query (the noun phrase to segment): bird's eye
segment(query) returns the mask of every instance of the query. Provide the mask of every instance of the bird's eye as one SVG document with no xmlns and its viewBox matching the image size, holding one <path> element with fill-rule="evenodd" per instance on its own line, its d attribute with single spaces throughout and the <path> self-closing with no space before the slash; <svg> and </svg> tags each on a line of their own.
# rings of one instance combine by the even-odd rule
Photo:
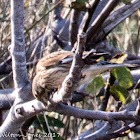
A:
<svg viewBox="0 0 140 140">
<path fill-rule="evenodd" d="M 71 79 L 68 79 L 67 81 L 67 85 L 68 87 L 72 87 L 73 83 Z"/>
<path fill-rule="evenodd" d="M 41 94 L 45 93 L 45 89 L 41 87 L 37 87 L 37 94 L 41 95 Z"/>
</svg>

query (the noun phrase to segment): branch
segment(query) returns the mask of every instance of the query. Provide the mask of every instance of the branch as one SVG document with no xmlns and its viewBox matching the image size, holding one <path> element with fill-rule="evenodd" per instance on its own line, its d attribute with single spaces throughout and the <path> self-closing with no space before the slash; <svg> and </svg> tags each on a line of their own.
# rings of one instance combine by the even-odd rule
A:
<svg viewBox="0 0 140 140">
<path fill-rule="evenodd" d="M 124 133 L 125 134 L 121 134 L 117 135 L 119 134 L 115 135 L 116 134 L 109 135 L 108 132 L 113 129 L 113 125 L 117 125 L 114 123 L 115 124 L 111 123 L 113 124 L 106 122 L 107 123 L 103 123 L 105 124 L 98 130 L 94 132 L 93 133 L 90 129 L 88 132 L 89 133 L 83 134 L 77 137 L 85 140 L 92 140 L 90 139 L 95 140 L 109 140 L 113 138 L 122 137 L 120 136 L 124 136 L 128 135 Z M 75 138 L 74 140 L 76 140 Z"/>
<path fill-rule="evenodd" d="M 82 54 L 84 50 L 85 46 L 86 35 L 84 34 L 82 34 L 78 36 L 78 44 L 73 60 L 69 73 L 69 74 L 65 79 L 62 84 L 62 86 L 60 90 L 59 89 L 58 93 L 54 93 L 54 95 L 52 95 L 52 99 L 51 100 L 56 103 L 63 101 L 63 99 L 67 99 L 71 97 L 71 95 L 77 87 L 78 85 L 78 83 L 82 77 L 81 74 L 81 70 L 83 66 L 82 58 Z"/>
<path fill-rule="evenodd" d="M 95 42 L 101 40 L 103 40 L 114 28 L 124 20 L 131 15 L 137 10 L 140 8 L 140 1 L 138 0 L 135 1 L 128 5 L 124 5 L 124 6 L 120 8 L 109 16 L 105 21 L 96 34 L 95 36 L 94 34 L 94 40 Z"/>
<path fill-rule="evenodd" d="M 12 68 L 10 64 L 11 62 L 11 56 L 9 56 L 6 60 L 1 63 L 0 64 L 0 74 L 9 74 L 12 70 Z"/>
<path fill-rule="evenodd" d="M 70 106 L 62 105 L 64 104 L 59 104 L 55 110 L 53 109 L 50 111 L 55 111 L 61 114 L 64 114 L 69 116 L 73 116 L 77 118 L 92 120 L 101 120 L 110 121 L 108 122 L 115 120 L 130 120 L 135 121 L 139 118 L 134 118 L 136 117 L 135 112 L 136 111 L 129 111 L 129 112 L 125 110 L 120 112 L 111 112 L 97 111 L 87 110 L 76 108 Z"/>
<path fill-rule="evenodd" d="M 111 122 L 116 120 L 116 121 L 120 120 L 127 121 L 125 120 L 137 121 L 139 118 L 140 117 L 136 115 L 135 111 L 128 111 L 127 109 L 119 112 L 109 112 L 99 111 L 87 110 L 76 108 L 71 106 L 65 105 L 61 103 L 55 105 L 53 104 L 48 105 L 47 107 L 43 105 L 43 103 L 39 101 L 35 100 L 33 100 L 26 103 L 21 104 L 16 107 L 16 113 L 21 115 L 19 115 L 18 119 L 20 119 L 20 121 L 26 118 L 26 119 L 29 118 L 42 111 L 46 111 L 46 110 L 50 112 L 54 111 L 55 112 L 66 115 L 71 116 L 73 116 L 77 118 L 92 120 L 102 120 Z"/>
<path fill-rule="evenodd" d="M 22 0 L 11 0 L 11 29 L 12 41 L 11 48 L 12 62 L 13 76 L 15 87 L 15 89 L 14 94 L 16 95 L 16 99 L 13 106 L 12 106 L 6 119 L 0 128 L 0 135 L 1 135 L 8 132 L 9 133 L 13 133 L 17 134 L 19 130 L 20 127 L 25 120 L 19 119 L 18 118 L 20 115 L 18 111 L 17 109 L 16 111 L 16 105 L 20 103 L 20 104 L 26 101 L 26 102 L 32 98 L 31 89 L 31 85 L 28 80 L 28 78 L 26 66 L 25 47 L 24 30 L 24 24 L 23 26 L 24 20 L 24 1 Z M 1 137 L 1 140 L 5 140 L 5 137 Z M 7 138 L 6 139 L 11 139 L 11 137 Z"/>
<path fill-rule="evenodd" d="M 12 62 L 13 76 L 15 87 L 16 88 L 20 88 L 24 86 L 28 83 L 28 77 L 26 67 L 25 47 L 24 29 L 24 24 L 23 26 L 24 20 L 24 4 L 23 0 L 19 2 L 18 0 L 12 0 L 11 3 L 11 33 L 12 39 L 11 48 Z"/>
<path fill-rule="evenodd" d="M 104 97 L 101 104 L 100 109 L 100 110 L 105 111 L 107 106 L 110 95 L 110 86 L 112 86 L 114 84 L 115 80 L 114 76 L 110 73 L 112 72 L 109 72 L 109 76 L 107 84 L 105 88 L 104 95 Z"/>
<path fill-rule="evenodd" d="M 71 15 L 70 23 L 69 27 L 70 35 L 70 39 L 69 39 L 71 43 L 71 47 L 73 48 L 77 38 L 79 23 L 80 11 L 76 9 L 73 9 Z"/>
<path fill-rule="evenodd" d="M 92 1 L 88 4 L 92 7 L 90 8 L 88 8 L 88 10 L 85 15 L 82 21 L 82 24 L 84 23 L 84 25 L 83 25 L 79 25 L 83 27 L 80 27 L 83 29 L 80 29 L 84 32 L 86 32 L 88 28 L 89 24 L 91 21 L 92 16 L 95 11 L 95 10 L 97 7 L 100 1 L 101 0 L 96 0 L 95 2 L 94 0 Z M 87 19 L 86 20 L 86 21 L 83 20 Z"/>
<path fill-rule="evenodd" d="M 105 20 L 109 15 L 111 12 L 116 6 L 119 2 L 119 0 L 110 0 L 101 12 L 93 22 L 87 31 L 87 42 L 93 40 L 93 36 L 96 32 L 96 30 L 97 32 L 100 26 L 101 28 L 101 26 Z"/>
<path fill-rule="evenodd" d="M 14 89 L 6 89 L 4 90 L 0 90 L 0 110 L 6 110 L 10 108 L 13 104 L 14 100 L 15 102 L 16 94 L 12 93 L 14 92 Z"/>
</svg>

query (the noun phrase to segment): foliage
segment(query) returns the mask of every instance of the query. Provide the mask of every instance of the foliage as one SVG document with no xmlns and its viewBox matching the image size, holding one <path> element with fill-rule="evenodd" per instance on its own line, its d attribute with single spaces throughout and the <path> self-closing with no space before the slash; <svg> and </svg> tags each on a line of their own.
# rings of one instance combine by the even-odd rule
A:
<svg viewBox="0 0 140 140">
<path fill-rule="evenodd" d="M 31 126 L 32 127 L 34 128 L 37 133 L 42 133 L 42 135 L 45 134 L 47 138 L 48 137 L 51 137 L 52 136 L 54 140 L 56 139 L 57 140 L 62 140 L 64 139 L 60 136 L 59 132 L 56 131 L 57 128 L 64 128 L 64 124 L 58 119 L 54 119 L 56 118 L 50 117 L 45 115 L 45 116 L 41 114 L 38 115 L 38 116 L 34 121 Z M 50 132 L 48 129 L 49 126 Z M 46 118 L 47 120 L 44 119 Z M 50 133 L 50 136 L 49 135 Z"/>
<path fill-rule="evenodd" d="M 88 93 L 96 94 L 97 95 L 104 86 L 105 85 L 105 81 L 101 76 L 97 76 L 99 77 L 94 78 L 92 82 L 87 86 L 86 91 Z"/>
<path fill-rule="evenodd" d="M 114 76 L 118 81 L 120 86 L 122 86 L 122 87 L 127 89 L 131 87 L 133 84 L 133 78 L 131 74 L 129 69 L 125 67 L 119 67 L 121 68 L 116 68 L 112 70 L 112 73 Z"/>
<path fill-rule="evenodd" d="M 77 1 L 73 0 L 70 0 L 70 4 L 71 8 L 77 9 L 85 11 L 87 8 L 86 4 L 87 6 L 88 4 L 88 0 L 75 0 Z"/>
<path fill-rule="evenodd" d="M 124 104 L 128 96 L 128 91 L 124 88 L 120 86 L 116 85 L 114 85 L 110 87 L 110 91 L 115 98 L 116 99 L 119 101 L 120 101 Z"/>
</svg>

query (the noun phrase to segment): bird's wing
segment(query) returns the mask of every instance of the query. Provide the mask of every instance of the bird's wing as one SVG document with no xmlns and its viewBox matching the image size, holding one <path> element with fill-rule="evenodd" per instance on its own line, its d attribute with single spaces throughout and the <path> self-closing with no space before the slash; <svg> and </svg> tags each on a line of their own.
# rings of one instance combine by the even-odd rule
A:
<svg viewBox="0 0 140 140">
<path fill-rule="evenodd" d="M 73 53 L 69 51 L 58 51 L 60 52 L 55 52 L 50 54 L 46 56 L 41 59 L 40 60 L 37 64 L 36 68 L 36 72 L 40 71 L 41 67 L 48 69 L 59 64 L 59 66 L 62 62 L 62 64 L 68 62 L 68 61 L 72 61 L 72 59 Z"/>
</svg>

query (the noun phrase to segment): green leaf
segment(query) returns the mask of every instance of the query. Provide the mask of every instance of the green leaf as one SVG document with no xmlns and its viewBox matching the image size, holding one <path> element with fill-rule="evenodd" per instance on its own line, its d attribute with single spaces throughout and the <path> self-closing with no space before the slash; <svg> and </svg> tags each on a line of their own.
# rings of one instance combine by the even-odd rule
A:
<svg viewBox="0 0 140 140">
<path fill-rule="evenodd" d="M 95 78 L 94 78 L 92 82 L 87 86 L 86 91 L 88 93 L 98 94 L 103 87 L 104 87 L 105 83 L 104 79 L 100 76 L 99 76 Z"/>
<path fill-rule="evenodd" d="M 104 62 L 104 57 L 102 55 L 99 59 L 99 60 L 103 60 Z"/>
<path fill-rule="evenodd" d="M 124 88 L 118 85 L 114 85 L 110 87 L 110 91 L 117 101 L 118 100 L 123 102 L 121 103 L 125 103 L 126 99 L 128 95 L 128 91 Z"/>
<path fill-rule="evenodd" d="M 123 0 L 121 1 L 125 4 L 130 4 L 132 0 Z"/>
<path fill-rule="evenodd" d="M 49 132 L 47 126 L 46 126 L 46 122 L 45 122 L 44 116 L 41 114 L 38 115 L 38 118 L 35 119 L 34 122 L 32 123 L 32 125 L 37 131 L 36 132 L 35 135 L 41 134 L 41 133 L 44 133 L 45 130 L 45 133 L 46 133 L 46 137 L 51 137 L 49 136 Z M 60 136 L 60 134 L 55 131 L 54 126 L 59 126 L 57 125 L 59 123 L 56 121 L 57 119 L 46 116 L 48 120 L 49 126 L 50 127 L 50 131 L 51 131 L 50 135 L 52 135 L 53 138 L 53 140 L 63 140 L 63 138 Z M 54 122 L 53 125 L 50 125 L 50 123 L 53 123 L 49 121 L 52 121 L 54 119 L 55 120 Z M 63 128 L 64 127 L 64 124 L 62 124 L 62 121 L 60 125 L 63 125 L 63 127 L 59 127 L 59 128 Z M 54 125 L 55 121 L 57 124 Z M 51 126 L 53 126 L 52 128 Z M 38 119 L 40 119 L 38 120 Z M 43 138 L 43 137 L 42 138 Z"/>
<path fill-rule="evenodd" d="M 114 68 L 112 71 L 113 76 L 117 79 L 115 80 L 118 80 L 120 86 L 121 86 L 127 89 L 131 87 L 133 84 L 133 78 L 131 74 L 129 69 L 125 67 L 121 67 L 117 68 Z"/>
<path fill-rule="evenodd" d="M 81 10 L 85 11 L 87 8 L 88 0 L 71 0 L 70 3 L 70 4 L 72 8 Z"/>
<path fill-rule="evenodd" d="M 47 128 L 45 120 L 43 115 L 41 113 L 40 115 L 39 113 L 38 118 L 35 119 L 32 125 L 36 128 L 41 129 L 39 130 L 43 129 L 41 127 L 41 124 L 46 132 L 48 131 Z M 63 122 L 58 119 L 56 119 L 52 117 L 46 116 L 48 121 L 49 126 L 53 128 L 53 127 L 64 128 L 64 126 Z"/>
<path fill-rule="evenodd" d="M 64 128 L 64 124 L 62 123 L 63 122 L 58 119 L 56 119 L 52 117 L 47 116 L 48 121 L 49 125 L 54 127 L 55 126 L 59 128 Z"/>
<path fill-rule="evenodd" d="M 123 53 L 121 54 L 117 54 L 115 57 L 110 60 L 110 62 L 115 63 L 121 64 L 125 61 L 128 56 L 128 54 Z"/>
</svg>

